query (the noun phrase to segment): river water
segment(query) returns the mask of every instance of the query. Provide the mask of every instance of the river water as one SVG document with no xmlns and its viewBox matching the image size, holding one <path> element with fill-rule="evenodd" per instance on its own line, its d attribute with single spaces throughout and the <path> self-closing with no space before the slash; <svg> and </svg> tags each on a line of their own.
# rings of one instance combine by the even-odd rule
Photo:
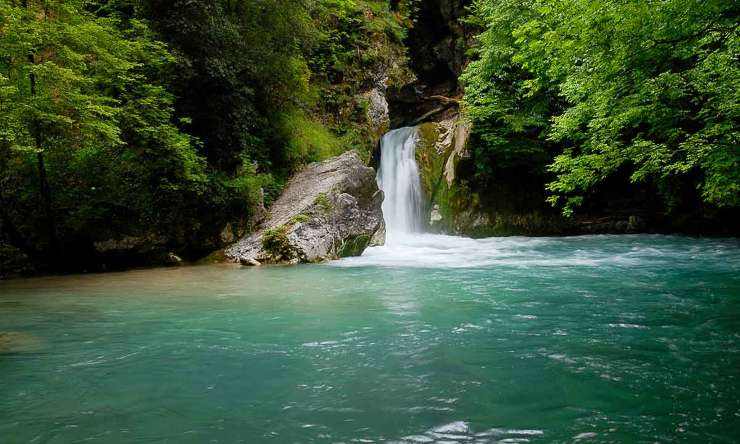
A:
<svg viewBox="0 0 740 444">
<path fill-rule="evenodd" d="M 384 137 L 382 169 L 377 179 L 386 192 L 384 211 L 388 233 L 387 245 L 368 249 L 363 256 L 325 264 L 285 267 L 198 266 L 93 275 L 40 278 L 0 282 L 0 443 L 262 443 L 359 443 L 670 442 L 736 442 L 740 432 L 740 242 L 736 239 L 700 239 L 654 235 L 471 239 L 421 233 L 420 190 L 413 153 L 415 130 L 402 128 Z"/>
<path fill-rule="evenodd" d="M 480 241 L 479 249 L 497 251 L 463 268 L 457 262 L 407 266 L 342 262 L 331 265 L 249 268 L 225 265 L 146 270 L 94 275 L 40 278 L 0 282 L 0 332 L 13 332 L 17 344 L 0 354 L 0 442 L 179 442 L 387 442 L 500 442 L 504 440 L 622 442 L 733 442 L 738 436 L 740 420 L 740 246 L 737 241 L 641 235 L 527 239 L 514 238 Z"/>
</svg>

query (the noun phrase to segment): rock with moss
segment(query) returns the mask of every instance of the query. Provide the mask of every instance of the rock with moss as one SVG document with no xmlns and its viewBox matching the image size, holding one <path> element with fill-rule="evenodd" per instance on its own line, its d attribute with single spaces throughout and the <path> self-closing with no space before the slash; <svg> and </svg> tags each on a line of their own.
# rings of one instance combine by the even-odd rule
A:
<svg viewBox="0 0 740 444">
<path fill-rule="evenodd" d="M 267 217 L 254 233 L 240 240 L 225 250 L 226 259 L 248 265 L 270 263 L 301 263 L 314 262 L 361 254 L 376 236 L 383 226 L 381 207 L 383 196 L 376 183 L 374 170 L 364 165 L 358 153 L 353 150 L 323 162 L 309 165 L 290 180 L 283 193 L 269 210 Z"/>
<path fill-rule="evenodd" d="M 463 119 L 455 117 L 444 121 L 424 123 L 418 126 L 418 140 L 416 150 L 416 159 L 419 166 L 422 186 L 428 205 L 426 212 L 429 216 L 429 228 L 433 231 L 453 233 L 464 233 L 468 230 L 462 220 L 470 218 L 460 216 L 475 209 L 477 204 L 477 196 L 471 193 L 465 181 L 458 177 L 457 170 L 461 161 L 469 159 L 467 148 L 467 142 L 470 132 L 470 124 Z"/>
<path fill-rule="evenodd" d="M 365 112 L 369 129 L 372 137 L 373 143 L 377 143 L 381 138 L 390 128 L 389 106 L 385 94 L 385 86 L 377 87 L 363 94 L 363 97 L 367 104 Z"/>
<path fill-rule="evenodd" d="M 471 156 L 467 145 L 472 126 L 464 118 L 454 117 L 442 121 L 425 123 L 417 126 L 418 140 L 416 150 L 416 158 L 419 168 L 422 187 L 427 203 L 428 228 L 432 231 L 476 237 L 516 235 L 549 235 L 571 233 L 574 229 L 572 222 L 564 219 L 559 214 L 550 214 L 534 210 L 517 211 L 501 203 L 509 197 L 504 193 L 494 196 L 488 196 L 485 202 L 470 182 Z"/>
</svg>

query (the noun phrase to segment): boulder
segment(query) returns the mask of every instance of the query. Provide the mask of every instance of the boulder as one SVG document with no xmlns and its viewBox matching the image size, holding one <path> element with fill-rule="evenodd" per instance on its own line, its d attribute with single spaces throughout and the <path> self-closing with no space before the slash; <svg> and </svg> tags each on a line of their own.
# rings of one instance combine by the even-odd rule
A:
<svg viewBox="0 0 740 444">
<path fill-rule="evenodd" d="M 240 240 L 225 250 L 226 258 L 234 262 L 250 265 L 269 263 L 298 263 L 315 262 L 362 254 L 383 224 L 381 207 L 383 196 L 377 185 L 374 170 L 364 165 L 357 152 L 351 151 L 322 162 L 309 165 L 290 180 L 281 196 L 271 207 L 266 218 L 254 233 Z"/>
</svg>

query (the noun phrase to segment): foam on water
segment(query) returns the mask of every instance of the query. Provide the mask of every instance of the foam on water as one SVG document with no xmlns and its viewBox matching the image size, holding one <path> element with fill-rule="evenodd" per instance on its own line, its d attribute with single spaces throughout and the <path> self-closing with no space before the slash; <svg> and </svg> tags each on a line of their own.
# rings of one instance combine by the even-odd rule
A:
<svg viewBox="0 0 740 444">
<path fill-rule="evenodd" d="M 658 235 L 599 235 L 564 237 L 511 237 L 476 239 L 454 236 L 420 233 L 400 237 L 383 246 L 368 248 L 362 256 L 343 259 L 330 264 L 339 267 L 359 267 L 368 266 L 424 268 L 476 268 L 500 266 L 515 267 L 556 267 L 573 266 L 594 268 L 606 265 L 621 267 L 632 267 L 646 264 L 691 262 L 695 258 L 692 252 L 674 242 L 678 237 Z M 722 248 L 724 240 L 711 241 L 707 240 L 707 244 L 716 243 L 718 249 L 710 250 L 714 255 L 721 256 L 730 253 Z"/>
<path fill-rule="evenodd" d="M 715 246 L 708 249 L 675 242 L 676 238 L 668 236 L 613 236 L 609 235 L 539 238 L 517 237 L 474 239 L 457 236 L 424 233 L 424 204 L 415 152 L 418 139 L 417 127 L 408 127 L 390 131 L 381 140 L 381 158 L 377 181 L 385 196 L 382 207 L 386 229 L 386 242 L 384 246 L 368 248 L 361 257 L 346 258 L 330 264 L 337 267 L 355 267 L 374 266 L 396 268 L 477 268 L 498 266 L 531 267 L 598 267 L 606 265 L 621 267 L 631 267 L 649 264 L 665 263 L 673 266 L 684 263 L 689 264 L 709 251 L 714 255 L 732 254 L 725 241 L 706 242 Z"/>
<path fill-rule="evenodd" d="M 574 254 L 566 258 L 553 258 L 535 250 L 542 241 L 525 238 L 512 238 L 506 239 L 494 238 L 477 240 L 463 237 L 424 233 L 424 204 L 418 166 L 415 159 L 415 152 L 418 139 L 417 127 L 407 127 L 388 132 L 381 140 L 381 159 L 377 177 L 378 185 L 385 195 L 382 207 L 386 230 L 386 241 L 384 246 L 367 249 L 362 257 L 345 259 L 331 264 L 338 266 L 363 266 L 372 265 L 390 267 L 427 267 L 440 268 L 481 267 L 499 264 L 550 265 L 560 265 L 564 264 L 592 266 L 598 264 L 599 258 Z"/>
</svg>

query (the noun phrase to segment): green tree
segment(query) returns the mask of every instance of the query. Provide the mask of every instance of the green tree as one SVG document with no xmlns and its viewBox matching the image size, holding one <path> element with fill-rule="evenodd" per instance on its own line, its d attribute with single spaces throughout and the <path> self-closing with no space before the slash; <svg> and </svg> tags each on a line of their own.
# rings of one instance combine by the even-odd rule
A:
<svg viewBox="0 0 740 444">
<path fill-rule="evenodd" d="M 486 26 L 480 40 L 480 57 L 466 72 L 468 112 L 480 123 L 483 140 L 505 134 L 493 149 L 498 153 L 517 145 L 507 145 L 508 130 L 524 127 L 508 116 L 534 116 L 538 133 L 562 150 L 549 167 L 555 178 L 547 186 L 552 195 L 549 200 L 569 214 L 606 180 L 625 170 L 633 183 L 657 183 L 669 206 L 680 202 L 681 184 L 693 184 L 705 202 L 715 206 L 737 207 L 740 203 L 740 157 L 737 126 L 740 73 L 737 66 L 738 46 L 738 7 L 734 2 L 687 0 L 652 1 L 621 0 L 476 1 L 476 16 Z M 498 90 L 510 84 L 505 75 L 513 69 L 516 89 L 502 94 Z M 538 110 L 532 101 L 545 92 L 549 105 Z"/>
<path fill-rule="evenodd" d="M 474 124 L 474 153 L 479 181 L 483 183 L 500 180 L 499 175 L 506 181 L 512 178 L 505 173 L 511 170 L 522 170 L 535 175 L 542 175 L 551 157 L 552 145 L 546 137 L 552 115 L 559 106 L 558 95 L 551 85 L 541 82 L 517 60 L 517 45 L 513 32 L 536 15 L 529 3 L 516 0 L 502 0 L 496 2 L 478 1 L 473 4 L 471 20 L 475 26 L 484 30 L 477 36 L 476 57 L 468 66 L 460 79 L 465 88 L 464 111 Z"/>
<path fill-rule="evenodd" d="M 63 250 L 67 254 L 106 236 L 122 235 L 143 227 L 158 227 L 169 219 L 165 214 L 184 209 L 184 195 L 202 196 L 206 185 L 205 164 L 195 151 L 193 140 L 172 124 L 172 96 L 153 79 L 173 59 L 164 45 L 156 41 L 143 23 L 131 19 L 124 30 L 117 16 L 97 17 L 85 8 L 91 4 L 81 0 L 16 2 L 4 0 L 0 4 L 0 144 L 3 172 L 2 197 L 5 229 L 10 226 L 27 240 L 27 247 L 54 261 Z"/>
<path fill-rule="evenodd" d="M 173 87 L 178 97 L 177 112 L 193 119 L 187 129 L 203 141 L 202 152 L 215 168 L 233 175 L 245 161 L 258 163 L 260 170 L 265 172 L 287 166 L 288 160 L 283 149 L 287 142 L 282 123 L 283 116 L 309 108 L 309 72 L 303 55 L 304 47 L 311 45 L 312 31 L 307 6 L 301 0 L 149 0 L 140 2 L 139 14 L 150 19 L 159 35 L 173 47 L 179 55 Z"/>
</svg>

